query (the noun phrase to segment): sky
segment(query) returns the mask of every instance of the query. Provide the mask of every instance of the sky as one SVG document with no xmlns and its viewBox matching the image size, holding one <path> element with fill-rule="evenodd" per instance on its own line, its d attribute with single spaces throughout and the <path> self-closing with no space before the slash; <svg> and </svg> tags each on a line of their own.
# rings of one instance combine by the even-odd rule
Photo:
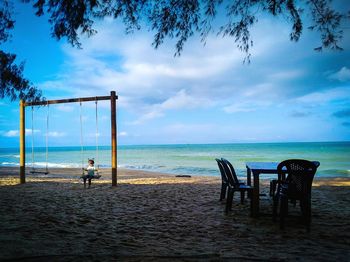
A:
<svg viewBox="0 0 350 262">
<path fill-rule="evenodd" d="M 156 50 L 152 47 L 153 33 L 145 30 L 125 35 L 123 23 L 110 19 L 98 22 L 96 26 L 98 34 L 90 38 L 81 37 L 83 49 L 73 48 L 64 39 L 58 41 L 50 37 L 50 26 L 45 18 L 35 17 L 31 5 L 16 3 L 15 12 L 16 25 L 11 41 L 2 47 L 17 54 L 17 62 L 25 61 L 24 75 L 40 88 L 47 100 L 109 95 L 113 89 L 118 95 L 118 145 L 163 144 L 281 142 L 350 141 L 350 24 L 344 26 L 344 38 L 342 44 L 345 50 L 341 52 L 331 51 L 316 52 L 312 49 L 320 45 L 318 33 L 308 31 L 306 22 L 303 35 L 297 44 L 289 40 L 291 25 L 279 18 L 262 17 L 251 33 L 254 42 L 250 64 L 243 63 L 244 55 L 236 49 L 232 39 L 209 35 L 205 46 L 196 35 L 187 42 L 180 57 L 174 57 L 175 41 L 168 40 Z M 95 145 L 97 136 L 98 145 L 110 145 L 110 107 L 107 101 L 98 103 L 97 126 L 94 102 L 53 105 L 45 107 L 26 108 L 26 123 L 27 145 L 44 146 L 47 135 L 51 146 Z M 2 99 L 0 103 L 0 147 L 19 147 L 19 102 Z M 350 8 L 350 4 L 340 0 L 340 8 Z"/>
</svg>

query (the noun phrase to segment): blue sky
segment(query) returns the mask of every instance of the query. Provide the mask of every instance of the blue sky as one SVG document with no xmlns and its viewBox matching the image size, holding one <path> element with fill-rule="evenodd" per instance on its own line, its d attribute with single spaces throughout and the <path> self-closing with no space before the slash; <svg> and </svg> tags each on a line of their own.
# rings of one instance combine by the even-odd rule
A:
<svg viewBox="0 0 350 262">
<path fill-rule="evenodd" d="M 168 40 L 157 51 L 152 48 L 152 32 L 142 31 L 125 36 L 123 24 L 109 19 L 99 22 L 96 27 L 98 34 L 88 39 L 82 38 L 83 50 L 69 46 L 64 40 L 58 42 L 50 37 L 50 27 L 44 18 L 35 17 L 30 5 L 16 4 L 16 25 L 11 42 L 6 44 L 5 49 L 18 54 L 18 61 L 26 61 L 25 76 L 42 89 L 46 99 L 54 99 L 106 95 L 113 89 L 118 93 L 118 144 L 224 143 L 239 142 L 350 141 L 350 28 L 348 23 L 344 29 L 343 52 L 325 51 L 319 54 L 312 49 L 319 45 L 318 35 L 305 30 L 299 43 L 289 42 L 290 26 L 280 19 L 263 17 L 252 31 L 253 45 L 251 64 L 242 64 L 244 55 L 236 49 L 232 39 L 210 35 L 204 47 L 197 35 L 188 41 L 181 56 L 174 57 L 174 41 Z M 78 104 L 50 105 L 49 112 L 50 119 L 48 132 L 50 146 L 80 145 L 80 109 Z M 18 147 L 19 110 L 18 101 L 0 100 L 0 147 Z M 31 108 L 26 109 L 27 142 L 29 146 L 33 135 L 36 146 L 41 146 L 45 144 L 47 107 L 34 108 L 34 126 L 32 132 Z M 83 103 L 83 145 L 94 145 L 96 132 L 94 103 Z M 109 145 L 110 133 L 109 104 L 102 102 L 98 104 L 98 138 L 101 145 Z"/>
</svg>

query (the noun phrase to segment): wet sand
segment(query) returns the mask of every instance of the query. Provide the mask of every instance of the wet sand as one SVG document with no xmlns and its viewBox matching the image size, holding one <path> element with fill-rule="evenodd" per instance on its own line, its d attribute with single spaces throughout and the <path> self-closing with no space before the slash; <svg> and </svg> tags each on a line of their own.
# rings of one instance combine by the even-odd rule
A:
<svg viewBox="0 0 350 262">
<path fill-rule="evenodd" d="M 101 179 L 93 181 L 91 189 L 85 189 L 79 178 L 79 170 L 69 169 L 55 169 L 47 176 L 28 175 L 26 184 L 19 185 L 18 168 L 0 168 L 0 260 L 51 261 L 182 261 L 205 261 L 260 260 L 287 261 L 291 260 L 314 261 L 349 261 L 350 253 L 350 190 L 350 179 L 315 179 L 312 197 L 312 230 L 308 234 L 299 219 L 299 207 L 291 207 L 285 230 L 281 231 L 277 223 L 272 222 L 271 200 L 266 197 L 260 201 L 263 215 L 256 219 L 249 218 L 249 203 L 240 204 L 239 193 L 235 195 L 232 212 L 225 216 L 225 202 L 219 202 L 220 186 L 220 177 L 177 177 L 170 175 L 140 171 L 118 170 L 118 187 L 111 188 L 110 170 L 103 170 Z M 268 181 L 262 181 L 262 190 L 267 192 Z"/>
</svg>

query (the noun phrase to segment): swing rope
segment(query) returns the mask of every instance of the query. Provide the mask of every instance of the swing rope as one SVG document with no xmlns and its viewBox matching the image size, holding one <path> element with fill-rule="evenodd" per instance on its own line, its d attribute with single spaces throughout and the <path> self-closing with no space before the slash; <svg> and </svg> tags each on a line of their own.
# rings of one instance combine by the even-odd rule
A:
<svg viewBox="0 0 350 262">
<path fill-rule="evenodd" d="M 80 105 L 80 136 L 81 152 L 81 160 L 82 173 L 84 176 L 84 154 L 83 137 L 83 126 L 82 109 L 82 103 L 79 99 Z"/>
<path fill-rule="evenodd" d="M 31 128 L 32 126 L 31 131 L 31 141 L 32 149 L 31 153 L 32 161 L 32 171 L 34 171 L 34 108 L 32 105 L 31 110 L 31 117 L 32 123 Z"/>
<path fill-rule="evenodd" d="M 98 125 L 98 105 L 97 98 L 96 96 L 95 105 L 95 114 L 96 130 L 96 166 L 98 170 L 99 167 L 99 153 L 98 138 L 99 134 Z"/>
<path fill-rule="evenodd" d="M 46 124 L 46 171 L 48 174 L 48 152 L 49 154 L 48 145 L 49 129 L 49 105 L 47 101 L 47 109 Z"/>
</svg>

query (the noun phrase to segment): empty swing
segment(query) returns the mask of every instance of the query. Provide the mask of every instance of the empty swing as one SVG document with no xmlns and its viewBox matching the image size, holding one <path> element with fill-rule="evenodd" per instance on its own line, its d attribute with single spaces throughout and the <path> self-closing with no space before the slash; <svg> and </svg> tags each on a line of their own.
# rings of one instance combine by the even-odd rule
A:
<svg viewBox="0 0 350 262">
<path fill-rule="evenodd" d="M 47 102 L 47 107 L 46 124 L 46 128 L 45 145 L 46 149 L 45 154 L 45 171 L 36 170 L 35 167 L 35 163 L 34 144 L 34 108 L 32 105 L 31 109 L 32 125 L 31 133 L 32 139 L 31 143 L 32 147 L 32 166 L 30 172 L 32 174 L 49 174 L 48 167 L 48 142 L 49 122 L 49 105 Z"/>
<path fill-rule="evenodd" d="M 98 179 L 102 176 L 99 173 L 99 167 L 98 163 L 99 157 L 98 134 L 98 106 L 97 99 L 96 97 L 95 104 L 95 113 L 96 135 L 96 160 L 95 162 L 95 158 L 88 158 L 89 167 L 85 168 L 84 167 L 84 153 L 83 132 L 83 125 L 82 108 L 82 104 L 80 100 L 80 134 L 81 154 L 82 174 L 81 178 L 83 179 L 84 184 L 84 188 L 86 188 L 86 180 L 88 180 L 88 187 L 90 188 L 92 179 Z M 97 166 L 97 168 L 94 167 Z M 84 173 L 87 172 L 87 174 Z"/>
</svg>

